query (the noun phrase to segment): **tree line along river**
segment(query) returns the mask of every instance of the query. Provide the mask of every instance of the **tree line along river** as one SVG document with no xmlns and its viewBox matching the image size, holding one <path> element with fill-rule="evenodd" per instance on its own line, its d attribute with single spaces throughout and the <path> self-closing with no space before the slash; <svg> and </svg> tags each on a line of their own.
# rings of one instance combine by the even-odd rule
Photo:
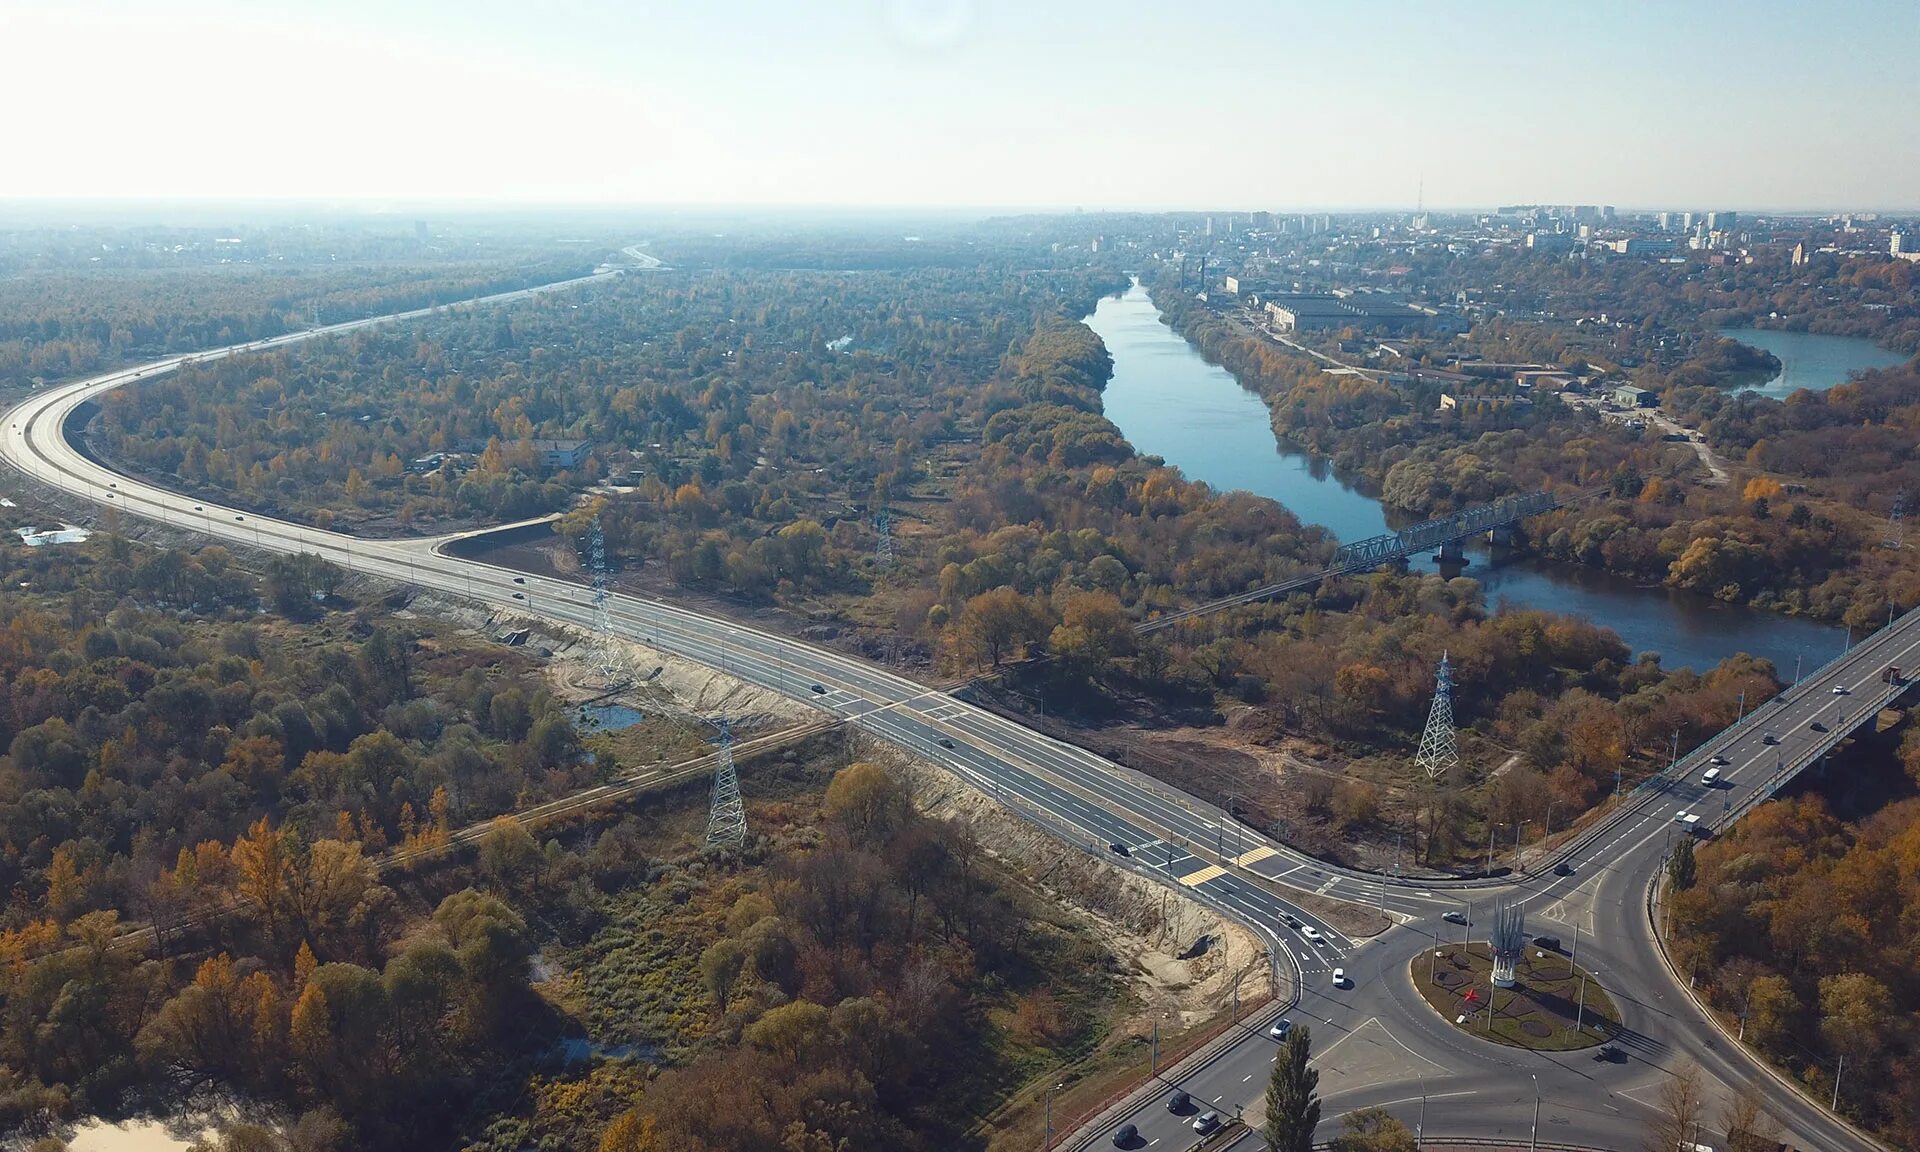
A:
<svg viewBox="0 0 1920 1152">
<path fill-rule="evenodd" d="M 1301 519 L 1348 541 L 1392 531 L 1381 502 L 1334 476 L 1325 462 L 1279 444 L 1263 401 L 1165 325 L 1146 290 L 1137 284 L 1125 293 L 1102 300 L 1085 322 L 1104 339 L 1115 366 L 1104 396 L 1105 412 L 1138 451 L 1158 457 L 1219 490 L 1244 490 L 1277 500 Z M 1664 666 L 1707 670 L 1728 655 L 1743 652 L 1770 660 L 1789 679 L 1799 658 L 1808 671 L 1840 653 L 1847 639 L 1843 628 L 1766 612 L 1657 586 L 1647 587 L 1607 573 L 1521 556 L 1490 557 L 1482 546 L 1465 573 L 1481 582 L 1489 606 L 1503 604 L 1584 617 L 1615 630 L 1634 652 L 1658 651 Z M 1424 553 L 1412 561 L 1417 567 L 1436 568 Z M 1835 363 L 1835 349 L 1822 346 L 1827 364 Z M 1803 335 L 1764 331 L 1767 337 Z M 1826 386 L 1845 378 L 1845 367 Z M 1859 341 L 1882 356 L 1892 355 Z"/>
</svg>

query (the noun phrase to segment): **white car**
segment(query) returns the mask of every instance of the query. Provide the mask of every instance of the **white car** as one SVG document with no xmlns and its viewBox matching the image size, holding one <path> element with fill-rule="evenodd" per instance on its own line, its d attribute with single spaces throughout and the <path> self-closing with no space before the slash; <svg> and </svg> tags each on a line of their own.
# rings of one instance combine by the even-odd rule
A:
<svg viewBox="0 0 1920 1152">
<path fill-rule="evenodd" d="M 1850 689 L 1843 685 L 1835 685 L 1831 690 L 1832 694 L 1839 696 L 1850 695 Z"/>
<path fill-rule="evenodd" d="M 1310 925 L 1301 927 L 1300 932 L 1303 937 L 1310 942 L 1317 944 L 1322 942 L 1324 937 L 1317 929 Z"/>
<path fill-rule="evenodd" d="M 1280 1018 L 1269 1028 L 1269 1037 L 1275 1040 L 1285 1040 L 1292 1029 L 1292 1022 L 1290 1018 Z"/>
<path fill-rule="evenodd" d="M 1332 970 L 1332 985 L 1337 988 L 1345 988 L 1347 985 L 1347 978 L 1343 968 L 1337 967 Z"/>
</svg>

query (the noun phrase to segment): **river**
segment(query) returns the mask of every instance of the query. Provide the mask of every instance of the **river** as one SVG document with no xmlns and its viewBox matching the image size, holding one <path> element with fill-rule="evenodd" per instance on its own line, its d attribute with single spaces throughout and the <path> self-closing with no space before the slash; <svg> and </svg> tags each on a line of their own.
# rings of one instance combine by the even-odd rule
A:
<svg viewBox="0 0 1920 1152">
<path fill-rule="evenodd" d="M 1137 285 L 1124 294 L 1103 299 L 1086 322 L 1103 338 L 1114 361 L 1114 374 L 1104 393 L 1105 412 L 1140 452 L 1161 457 L 1188 476 L 1222 490 L 1241 489 L 1275 499 L 1307 522 L 1322 526 L 1344 541 L 1391 531 L 1381 502 L 1334 475 L 1324 462 L 1278 445 L 1265 404 L 1224 369 L 1206 362 L 1187 342 L 1164 324 L 1145 289 Z M 1846 638 L 1841 629 L 1657 587 L 1644 587 L 1607 573 L 1522 557 L 1492 562 L 1483 548 L 1464 572 L 1482 583 L 1489 604 L 1541 609 L 1588 618 L 1615 630 L 1634 652 L 1656 651 L 1666 667 L 1710 668 L 1726 656 L 1742 651 L 1772 660 L 1786 678 L 1792 676 L 1797 656 L 1808 670 L 1839 654 Z M 1413 562 L 1432 569 L 1434 562 L 1423 553 Z"/>
<path fill-rule="evenodd" d="M 1783 330 L 1744 328 L 1722 328 L 1717 334 L 1772 353 L 1782 362 L 1781 372 L 1764 384 L 1743 390 L 1782 400 L 1797 390 L 1824 391 L 1847 380 L 1851 372 L 1900 365 L 1907 359 L 1866 339 Z"/>
</svg>

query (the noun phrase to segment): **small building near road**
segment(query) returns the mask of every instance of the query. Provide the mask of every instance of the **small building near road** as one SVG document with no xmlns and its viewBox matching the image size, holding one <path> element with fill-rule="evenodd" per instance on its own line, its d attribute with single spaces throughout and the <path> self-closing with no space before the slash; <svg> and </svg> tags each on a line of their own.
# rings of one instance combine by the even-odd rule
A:
<svg viewBox="0 0 1920 1152">
<path fill-rule="evenodd" d="M 1657 407 L 1659 402 L 1658 394 L 1649 390 L 1629 385 L 1614 387 L 1608 398 L 1617 406 L 1628 408 L 1640 408 Z"/>
<path fill-rule="evenodd" d="M 591 450 L 591 442 L 580 439 L 534 439 L 531 443 L 542 469 L 546 471 L 562 471 L 574 468 L 585 462 Z"/>
</svg>

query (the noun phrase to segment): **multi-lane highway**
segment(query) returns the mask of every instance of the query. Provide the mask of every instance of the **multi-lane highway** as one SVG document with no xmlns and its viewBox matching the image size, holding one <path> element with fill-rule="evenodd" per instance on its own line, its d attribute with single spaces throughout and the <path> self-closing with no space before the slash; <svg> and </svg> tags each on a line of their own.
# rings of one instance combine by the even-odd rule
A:
<svg viewBox="0 0 1920 1152">
<path fill-rule="evenodd" d="M 1651 936 L 1645 898 L 1683 805 L 1712 825 L 1766 792 L 1793 757 L 1838 734 L 1808 727 L 1865 711 L 1887 694 L 1877 679 L 1885 664 L 1911 665 L 1920 649 L 1920 618 L 1904 618 L 1691 756 L 1672 777 L 1641 790 L 1566 850 L 1573 875 L 1422 882 L 1377 877 L 1325 865 L 1234 823 L 1216 808 L 1133 771 L 864 661 L 657 600 L 615 595 L 608 606 L 612 627 L 621 634 L 802 700 L 947 767 L 1044 826 L 1119 864 L 1157 877 L 1249 926 L 1273 944 L 1278 967 L 1301 989 L 1290 1018 L 1315 1025 L 1329 1124 L 1350 1107 L 1381 1103 L 1431 1135 L 1524 1136 L 1539 1083 L 1543 1140 L 1636 1146 L 1662 1079 L 1683 1058 L 1699 1063 L 1723 1089 L 1767 1075 L 1708 1025 L 1665 967 Z M 425 315 L 420 309 L 113 371 L 37 393 L 6 414 L 0 459 L 36 481 L 107 506 L 266 551 L 317 553 L 351 570 L 469 599 L 486 607 L 590 628 L 596 616 L 588 588 L 446 555 L 435 540 L 368 540 L 317 530 L 173 493 L 103 468 L 69 444 L 65 426 L 75 408 L 105 391 L 209 360 Z M 1570 938 L 1578 925 L 1582 963 L 1596 969 L 1627 1017 L 1629 1062 L 1597 1065 L 1582 1053 L 1545 1057 L 1502 1048 L 1460 1033 L 1425 1007 L 1412 986 L 1407 965 L 1446 925 L 1441 913 L 1505 893 L 1525 900 L 1539 929 Z M 1257 1018 L 1239 1042 L 1181 1082 L 1193 1095 L 1229 1113 L 1260 1099 L 1273 1046 Z M 1775 1085 L 1770 1098 L 1802 1146 L 1827 1150 L 1869 1146 L 1797 1094 Z M 1156 1087 L 1102 1120 L 1101 1129 L 1130 1118 L 1155 1147 L 1190 1147 L 1189 1118 L 1166 1114 Z M 1298 903 L 1300 892 L 1382 909 L 1395 925 L 1370 941 L 1351 939 Z M 502 306 L 540 293 L 580 288 L 615 274 L 606 273 L 468 302 L 460 307 Z M 1699 786 L 1697 766 L 1713 754 L 1726 758 L 1720 787 Z M 1327 977 L 1343 966 L 1353 983 L 1335 990 Z"/>
</svg>

